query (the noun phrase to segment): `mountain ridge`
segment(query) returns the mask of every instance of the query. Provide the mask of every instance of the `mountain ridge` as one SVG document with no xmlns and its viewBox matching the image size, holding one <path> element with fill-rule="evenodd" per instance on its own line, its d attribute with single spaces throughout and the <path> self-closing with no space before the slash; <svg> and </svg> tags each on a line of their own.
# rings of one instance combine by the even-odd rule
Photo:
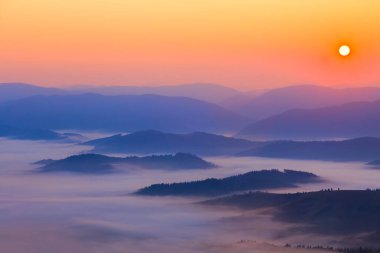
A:
<svg viewBox="0 0 380 253">
<path fill-rule="evenodd" d="M 296 187 L 296 184 L 303 183 L 311 183 L 320 181 L 319 177 L 311 173 L 299 171 L 287 170 L 281 171 L 272 169 L 272 170 L 253 171 L 220 179 L 212 178 L 201 180 L 188 182 L 165 184 L 154 184 L 139 190 L 134 194 L 140 195 L 163 196 L 212 196 L 223 195 L 241 191 L 254 190 L 271 189 L 291 187 Z"/>
<path fill-rule="evenodd" d="M 193 153 L 199 155 L 213 155 L 234 154 L 259 144 L 247 140 L 228 137 L 221 135 L 212 134 L 201 132 L 195 132 L 188 134 L 182 134 L 168 133 L 155 130 L 147 130 L 145 131 L 140 131 L 125 135 L 119 134 L 104 138 L 97 139 L 83 143 L 85 145 L 89 145 L 94 146 L 94 151 L 109 152 L 146 153 L 175 152 L 180 152 Z"/>
<path fill-rule="evenodd" d="M 58 160 L 47 159 L 38 161 L 33 164 L 42 165 L 37 171 L 44 172 L 68 172 L 97 174 L 100 173 L 110 173 L 115 171 L 114 164 L 124 164 L 133 167 L 148 169 L 161 169 L 172 170 L 195 169 L 205 169 L 216 168 L 215 164 L 208 162 L 197 156 L 191 154 L 177 153 L 174 155 L 163 155 L 141 156 L 114 157 L 98 154 L 91 153 L 87 154 L 75 155 Z"/>
<path fill-rule="evenodd" d="M 268 118 L 249 125 L 242 129 L 236 136 L 240 137 L 257 138 L 281 139 L 314 138 L 352 138 L 364 136 L 380 136 L 380 99 L 373 102 L 352 102 L 341 105 L 329 107 L 325 107 L 316 109 L 294 109 Z"/>
<path fill-rule="evenodd" d="M 293 109 L 314 109 L 335 106 L 353 102 L 370 102 L 380 99 L 380 87 L 341 88 L 333 88 L 325 86 L 315 85 L 293 85 L 270 90 L 245 102 L 234 107 L 226 107 L 238 113 L 251 118 L 255 121 L 260 121 L 272 116 L 280 114 Z"/>
<path fill-rule="evenodd" d="M 56 130 L 61 129 L 98 130 L 131 132 L 151 128 L 173 132 L 204 131 L 227 132 L 235 131 L 247 123 L 246 119 L 217 105 L 199 100 L 182 97 L 172 97 L 153 95 L 131 95 L 105 96 L 97 94 L 83 94 L 79 95 L 55 95 L 49 96 L 39 95 L 0 103 L 0 122 L 11 125 L 23 125 L 27 127 L 42 128 L 47 128 Z"/>
</svg>

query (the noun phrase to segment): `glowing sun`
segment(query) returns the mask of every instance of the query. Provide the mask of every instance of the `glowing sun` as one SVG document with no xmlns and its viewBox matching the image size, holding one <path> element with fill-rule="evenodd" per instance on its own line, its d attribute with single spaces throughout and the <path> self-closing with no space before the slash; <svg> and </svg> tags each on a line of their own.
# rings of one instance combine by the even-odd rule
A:
<svg viewBox="0 0 380 253">
<path fill-rule="evenodd" d="M 346 45 L 341 45 L 343 46 L 340 46 L 339 50 L 339 54 L 342 56 L 347 56 L 349 55 L 351 51 L 350 47 Z"/>
</svg>

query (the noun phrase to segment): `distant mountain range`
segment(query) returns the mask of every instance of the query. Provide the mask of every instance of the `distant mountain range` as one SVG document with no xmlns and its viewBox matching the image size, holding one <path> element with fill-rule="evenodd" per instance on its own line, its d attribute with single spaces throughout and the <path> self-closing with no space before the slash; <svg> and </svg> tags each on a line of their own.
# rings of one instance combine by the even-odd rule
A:
<svg viewBox="0 0 380 253">
<path fill-rule="evenodd" d="M 239 138 L 240 137 L 274 139 L 295 139 L 342 138 L 349 138 L 365 136 L 380 136 L 380 100 L 373 102 L 360 102 L 350 103 L 338 106 L 319 108 L 321 109 L 298 109 L 289 111 L 266 119 L 255 123 L 248 126 L 238 133 Z"/>
<path fill-rule="evenodd" d="M 124 135 L 119 134 L 109 137 L 93 140 L 82 144 L 94 146 L 94 151 L 105 152 L 138 153 L 158 153 L 167 152 L 165 153 L 181 152 L 192 153 L 200 155 L 232 155 L 243 151 L 253 147 L 258 144 L 250 141 L 201 132 L 197 132 L 189 134 L 177 134 L 167 133 L 151 130 L 149 131 L 142 131 Z"/>
<path fill-rule="evenodd" d="M 215 103 L 219 103 L 223 101 L 232 97 L 243 95 L 243 92 L 221 85 L 208 83 L 194 83 L 190 84 L 185 84 L 166 86 L 100 86 L 98 87 L 94 86 L 84 87 L 72 90 L 73 91 L 83 93 L 95 93 L 105 95 L 137 95 L 152 94 L 156 95 L 182 97 L 187 97 L 205 101 Z"/>
<path fill-rule="evenodd" d="M 77 95 L 91 93 L 110 96 L 119 95 L 155 95 L 181 97 L 186 97 L 218 104 L 223 101 L 234 97 L 245 96 L 248 98 L 252 98 L 254 94 L 241 92 L 232 88 L 217 84 L 205 83 L 199 83 L 185 84 L 166 86 L 93 86 L 67 87 L 59 89 L 57 88 L 44 87 L 31 84 L 21 83 L 0 83 L 0 102 L 24 98 L 37 95 Z"/>
<path fill-rule="evenodd" d="M 34 128 L 64 129 L 99 130 L 128 132 L 149 129 L 155 129 L 174 132 L 205 131 L 220 132 L 229 132 L 234 131 L 246 124 L 247 120 L 217 105 L 185 97 L 168 97 L 153 95 L 136 95 L 106 96 L 94 94 L 84 94 L 80 95 L 66 95 L 36 96 L 0 103 L 0 121 L 4 124 Z"/>
<path fill-rule="evenodd" d="M 313 109 L 340 105 L 352 102 L 370 102 L 380 99 L 380 88 L 376 87 L 349 88 L 339 89 L 313 85 L 295 85 L 297 86 L 292 86 L 274 89 L 266 92 L 258 96 L 250 98 L 236 99 L 243 101 L 243 103 L 227 104 L 223 104 L 228 108 L 242 115 L 249 117 L 255 121 L 258 121 L 294 109 Z"/>
<path fill-rule="evenodd" d="M 158 169 L 168 169 L 172 170 L 191 169 L 207 169 L 216 167 L 217 166 L 194 155 L 182 153 L 178 153 L 174 155 L 157 155 L 140 157 L 136 156 L 131 156 L 122 158 L 118 157 L 113 157 L 97 154 L 85 154 L 72 156 L 59 160 L 55 160 L 47 159 L 36 162 L 35 164 L 42 165 L 38 170 L 42 172 L 64 172 L 87 173 L 109 173 L 114 171 L 114 164 L 123 164 L 131 166 L 131 168 Z"/>
<path fill-rule="evenodd" d="M 65 94 L 68 92 L 67 91 L 56 88 L 49 88 L 37 86 L 29 84 L 21 83 L 0 83 L 0 102 L 15 100 L 37 95 L 60 95 Z"/>
<path fill-rule="evenodd" d="M 258 140 L 279 139 L 296 139 L 300 140 L 315 139 L 350 138 L 365 136 L 380 136 L 380 88 L 374 87 L 337 89 L 320 86 L 304 85 L 280 88 L 267 91 L 241 92 L 221 85 L 196 83 L 174 86 L 159 86 L 155 87 L 133 86 L 92 87 L 64 89 L 49 88 L 20 83 L 0 83 L 0 124 L 32 128 L 96 130 L 118 132 L 131 132 L 149 129 L 179 133 L 201 131 L 232 134 L 238 132 L 238 137 Z M 100 93 L 91 94 L 83 92 Z"/>
<path fill-rule="evenodd" d="M 211 196 L 222 195 L 240 191 L 254 190 L 271 189 L 275 188 L 296 187 L 296 184 L 316 182 L 320 180 L 317 176 L 311 173 L 288 170 L 281 171 L 277 170 L 264 170 L 260 171 L 254 171 L 239 175 L 220 179 L 211 178 L 204 180 L 189 182 L 166 184 L 155 184 L 139 190 L 135 194 L 142 195 L 167 196 L 169 195 L 176 196 Z"/>
<path fill-rule="evenodd" d="M 339 89 L 313 85 L 297 85 L 267 90 L 238 91 L 232 88 L 217 84 L 207 83 L 199 83 L 159 86 L 84 86 L 64 88 L 53 88 L 21 83 L 0 83 L 0 102 L 23 98 L 36 95 L 76 95 L 92 93 L 110 96 L 119 95 L 155 95 L 181 97 L 186 97 L 218 104 L 237 113 L 250 118 L 256 121 L 294 109 L 312 109 L 333 106 L 353 102 L 368 102 L 380 99 L 380 88 L 376 87 L 345 88 Z"/>
<path fill-rule="evenodd" d="M 229 206 L 238 207 L 247 210 L 265 208 L 272 211 L 275 220 L 292 223 L 297 226 L 293 229 L 287 229 L 286 233 L 290 236 L 308 233 L 312 234 L 333 235 L 338 235 L 359 238 L 366 244 L 371 243 L 380 246 L 380 220 L 379 216 L 380 210 L 380 190 L 373 191 L 345 190 L 334 191 L 330 190 L 323 190 L 325 191 L 288 194 L 280 194 L 257 192 L 231 196 L 207 201 L 202 203 L 209 205 L 218 206 Z"/>
</svg>

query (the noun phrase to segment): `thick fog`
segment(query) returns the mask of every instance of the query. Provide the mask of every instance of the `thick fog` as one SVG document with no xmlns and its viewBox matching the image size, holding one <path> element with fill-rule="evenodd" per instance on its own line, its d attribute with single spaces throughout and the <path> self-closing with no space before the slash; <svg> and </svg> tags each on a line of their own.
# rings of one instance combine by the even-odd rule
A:
<svg viewBox="0 0 380 253">
<path fill-rule="evenodd" d="M 0 247 L 3 252 L 31 253 L 90 252 L 269 252 L 288 252 L 288 249 L 270 244 L 282 245 L 286 242 L 297 242 L 307 240 L 308 236 L 290 235 L 286 232 L 292 225 L 272 221 L 269 212 L 244 212 L 234 209 L 205 207 L 194 203 L 201 199 L 158 197 L 141 197 L 130 194 L 138 189 L 153 183 L 185 181 L 215 177 L 219 178 L 249 171 L 274 168 L 310 171 L 328 180 L 324 183 L 301 185 L 297 188 L 277 190 L 290 192 L 330 188 L 353 189 L 380 188 L 380 174 L 377 170 L 358 163 L 343 163 L 308 161 L 280 160 L 257 158 L 210 157 L 206 159 L 217 164 L 220 168 L 199 171 L 131 170 L 124 166 L 119 166 L 116 173 L 104 175 L 83 175 L 63 173 L 43 173 L 35 171 L 38 166 L 31 163 L 47 158 L 60 159 L 70 155 L 88 152 L 90 147 L 67 143 L 21 141 L 0 139 Z M 329 242 L 332 238 L 312 237 L 316 244 L 320 241 Z M 242 239 L 248 242 L 239 243 Z"/>
</svg>

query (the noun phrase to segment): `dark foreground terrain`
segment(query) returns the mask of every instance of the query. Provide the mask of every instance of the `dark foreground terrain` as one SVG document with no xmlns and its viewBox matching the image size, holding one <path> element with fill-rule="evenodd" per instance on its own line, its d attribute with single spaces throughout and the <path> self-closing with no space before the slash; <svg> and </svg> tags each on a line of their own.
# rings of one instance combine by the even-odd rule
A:
<svg viewBox="0 0 380 253">
<path fill-rule="evenodd" d="M 220 205 L 238 207 L 245 210 L 268 208 L 272 210 L 275 219 L 296 224 L 301 226 L 288 233 L 298 233 L 311 232 L 326 235 L 331 235 L 352 236 L 357 240 L 361 240 L 365 245 L 380 246 L 380 190 L 340 190 L 336 191 L 330 190 L 325 190 L 317 192 L 312 192 L 289 194 L 280 194 L 257 192 L 231 196 L 207 201 L 202 204 L 213 205 Z"/>
</svg>

